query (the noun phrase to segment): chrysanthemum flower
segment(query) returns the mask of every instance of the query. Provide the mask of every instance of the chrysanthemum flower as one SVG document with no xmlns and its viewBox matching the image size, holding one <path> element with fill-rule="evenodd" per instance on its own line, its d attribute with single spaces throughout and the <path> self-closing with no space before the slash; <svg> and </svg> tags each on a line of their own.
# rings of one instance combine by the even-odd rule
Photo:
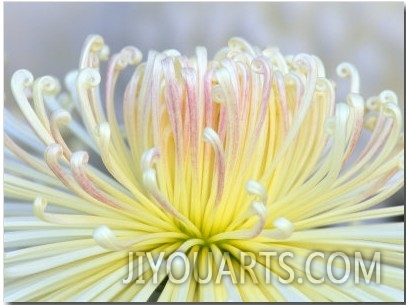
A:
<svg viewBox="0 0 406 305">
<path fill-rule="evenodd" d="M 404 206 L 378 206 L 403 186 L 403 142 L 402 119 L 395 94 L 388 90 L 366 100 L 360 95 L 358 72 L 347 62 L 338 67 L 338 76 L 350 78 L 350 91 L 345 102 L 335 102 L 336 84 L 327 78 L 321 61 L 312 55 L 283 56 L 276 48 L 258 49 L 240 39 L 234 39 L 209 62 L 204 48 L 197 48 L 195 57 L 188 58 L 173 50 L 149 53 L 146 62 L 141 63 L 141 54 L 135 47 L 127 47 L 110 58 L 103 79 L 98 65 L 110 56 L 101 36 L 90 36 L 84 46 L 78 70 L 68 74 L 65 81 L 67 91 L 61 94 L 58 80 L 48 76 L 36 79 L 26 70 L 16 71 L 11 80 L 12 92 L 24 117 L 5 111 L 5 158 L 4 163 L 5 221 L 5 296 L 7 301 L 143 301 L 157 299 L 164 301 L 217 301 L 232 300 L 255 301 L 366 301 L 373 300 L 398 301 L 403 299 L 403 223 L 387 222 L 391 217 L 404 214 Z M 123 94 L 114 91 L 121 72 L 126 66 L 137 66 Z M 366 261 L 365 268 L 380 264 L 379 274 L 366 279 L 357 272 L 357 257 Z M 188 266 L 194 272 L 180 283 L 169 279 L 170 272 L 181 278 Z M 340 279 L 349 274 L 344 284 L 328 278 L 329 271 Z M 183 254 L 188 259 L 169 262 L 173 253 Z M 335 252 L 349 257 L 349 265 L 342 259 L 330 259 Z M 154 268 L 147 258 L 148 254 L 158 264 L 160 257 L 163 268 Z M 278 254 L 268 265 L 269 252 Z M 214 277 L 205 283 L 200 282 L 211 273 Z M 244 263 L 242 257 L 252 261 Z"/>
</svg>

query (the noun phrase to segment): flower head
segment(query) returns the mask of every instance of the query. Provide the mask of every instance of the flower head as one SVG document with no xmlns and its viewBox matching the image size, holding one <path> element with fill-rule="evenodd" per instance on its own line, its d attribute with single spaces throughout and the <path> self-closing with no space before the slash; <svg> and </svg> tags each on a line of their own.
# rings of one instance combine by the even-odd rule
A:
<svg viewBox="0 0 406 305">
<path fill-rule="evenodd" d="M 141 53 L 135 47 L 127 47 L 109 58 L 103 82 L 99 65 L 110 56 L 101 36 L 90 36 L 84 45 L 78 70 L 68 74 L 65 80 L 67 92 L 61 93 L 59 81 L 49 76 L 34 79 L 31 73 L 25 70 L 16 71 L 11 80 L 12 91 L 26 122 L 5 109 L 5 293 L 7 301 L 147 301 L 159 291 L 159 301 L 217 301 L 221 300 L 266 301 L 297 300 L 332 301 L 399 300 L 403 295 L 403 223 L 367 221 L 382 220 L 405 213 L 403 206 L 379 207 L 380 203 L 403 186 L 403 142 L 402 119 L 395 94 L 389 90 L 366 100 L 360 95 L 359 76 L 354 66 L 345 62 L 338 67 L 339 76 L 349 78 L 351 83 L 346 102 L 335 102 L 335 83 L 326 77 L 322 62 L 313 55 L 284 56 L 275 48 L 259 49 L 236 37 L 209 62 L 204 48 L 197 48 L 195 57 L 188 58 L 173 49 L 161 53 L 150 51 L 146 62 L 141 62 Z M 371 262 L 377 251 L 382 257 L 381 280 L 377 277 L 369 283 L 355 273 L 356 259 L 343 266 L 343 260 L 331 260 L 331 270 L 340 273 L 350 266 L 349 279 L 344 286 L 331 281 L 316 283 L 307 279 L 319 279 L 326 270 L 327 262 L 314 260 L 310 265 L 309 256 L 316 251 L 329 255 L 338 251 L 353 257 L 355 252 Z M 288 264 L 296 279 L 286 284 L 279 281 L 288 277 L 286 264 L 268 264 L 269 252 L 282 255 L 288 251 L 293 254 Z M 130 66 L 136 66 L 123 94 L 114 90 L 122 70 Z M 194 272 L 180 283 L 167 279 L 176 272 L 181 278 L 187 266 Z M 148 257 L 164 264 L 167 268 L 155 268 Z M 198 281 L 211 272 L 214 278 L 206 283 Z M 184 263 L 170 259 L 176 252 L 182 256 Z M 245 267 L 242 257 L 251 259 L 252 269 Z M 124 279 L 134 268 L 133 281 Z"/>
</svg>

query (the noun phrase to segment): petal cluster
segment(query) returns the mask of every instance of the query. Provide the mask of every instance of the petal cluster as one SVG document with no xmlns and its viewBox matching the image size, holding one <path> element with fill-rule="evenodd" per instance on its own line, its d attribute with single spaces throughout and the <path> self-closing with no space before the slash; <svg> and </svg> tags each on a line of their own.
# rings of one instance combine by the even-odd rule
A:
<svg viewBox="0 0 406 305">
<path fill-rule="evenodd" d="M 403 223 L 387 222 L 390 217 L 404 214 L 404 206 L 385 207 L 379 204 L 403 187 L 404 143 L 401 114 L 395 93 L 388 90 L 365 100 L 360 94 L 359 74 L 353 65 L 344 62 L 337 69 L 338 76 L 349 78 L 350 90 L 344 103 L 335 99 L 337 89 L 334 82 L 326 77 L 321 59 L 309 54 L 283 56 L 277 48 L 258 49 L 240 38 L 234 38 L 209 62 L 205 48 L 198 47 L 194 57 L 185 57 L 175 50 L 160 52 L 150 51 L 144 63 L 139 49 L 126 47 L 112 57 L 101 36 L 90 36 L 83 47 L 78 69 L 66 75 L 64 93 L 55 77 L 46 76 L 35 79 L 29 71 L 19 70 L 12 76 L 11 87 L 22 116 L 5 109 L 5 168 L 4 181 L 5 203 L 5 293 L 7 301 L 148 301 L 159 291 L 159 301 L 291 301 L 363 301 L 372 300 L 399 301 L 403 296 Z M 337 285 L 331 282 L 315 285 L 307 282 L 286 284 L 249 280 L 250 271 L 241 268 L 241 256 L 248 253 L 255 263 L 255 272 L 285 278 L 286 269 L 279 265 L 268 267 L 261 252 L 295 253 L 290 265 L 296 275 L 306 276 L 305 261 L 316 250 L 329 254 L 339 251 L 353 256 L 357 251 L 370 260 L 378 250 L 382 258 L 382 283 Z M 174 253 L 183 253 L 200 278 L 208 269 L 218 275 L 225 254 L 230 255 L 227 271 L 238 270 L 229 276 L 203 284 L 190 275 L 181 285 L 167 280 L 170 269 L 156 270 L 138 253 L 149 253 L 156 258 L 162 252 L 164 262 Z M 143 277 L 144 284 L 125 283 L 130 258 L 134 266 L 144 266 L 142 273 L 134 274 L 134 280 Z M 116 91 L 123 76 L 120 72 L 131 67 L 133 72 L 123 92 Z M 342 264 L 336 260 L 333 269 L 343 270 Z M 351 280 L 358 279 L 351 268 Z M 102 63 L 108 59 L 106 73 Z M 318 263 L 320 271 L 326 263 Z M 172 264 L 175 273 L 180 268 Z"/>
</svg>

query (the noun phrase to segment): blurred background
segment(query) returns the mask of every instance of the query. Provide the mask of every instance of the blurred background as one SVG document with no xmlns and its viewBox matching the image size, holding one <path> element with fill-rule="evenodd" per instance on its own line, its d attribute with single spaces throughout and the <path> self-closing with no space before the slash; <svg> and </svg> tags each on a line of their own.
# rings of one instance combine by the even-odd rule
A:
<svg viewBox="0 0 406 305">
<path fill-rule="evenodd" d="M 30 70 L 35 77 L 50 74 L 62 80 L 66 72 L 76 68 L 83 42 L 89 34 L 101 34 L 113 53 L 125 46 L 133 45 L 142 50 L 145 59 L 149 49 L 162 50 L 173 48 L 187 55 L 193 55 L 195 46 L 207 46 L 209 57 L 226 44 L 230 37 L 239 36 L 260 47 L 278 46 L 283 54 L 311 53 L 317 55 L 325 65 L 328 78 L 335 79 L 339 87 L 338 98 L 343 101 L 349 87 L 348 81 L 340 81 L 335 72 L 336 66 L 343 61 L 351 62 L 358 68 L 361 79 L 361 94 L 365 97 L 378 94 L 383 90 L 390 89 L 396 92 L 402 105 L 404 100 L 404 4 L 400 2 L 343 2 L 339 3 L 329 2 L 283 2 L 167 3 L 15 3 L 5 2 L 4 7 L 4 37 L 6 106 L 12 102 L 9 86 L 9 81 L 13 72 L 21 67 Z M 399 203 L 403 203 L 403 191 L 393 198 Z"/>
<path fill-rule="evenodd" d="M 404 7 L 402 2 L 384 2 L 380 3 L 364 2 L 355 3 L 313 2 L 293 2 L 285 3 L 279 2 L 169 3 L 6 3 L 4 5 L 5 72 L 6 90 L 11 74 L 17 69 L 26 68 L 36 76 L 51 74 L 62 79 L 66 72 L 77 66 L 82 44 L 88 35 L 94 33 L 101 34 L 114 53 L 127 45 L 134 45 L 142 51 L 145 59 L 148 49 L 160 51 L 171 48 L 178 49 L 182 54 L 193 55 L 195 46 L 206 46 L 211 57 L 219 49 L 227 44 L 228 39 L 233 36 L 239 36 L 260 47 L 278 46 L 283 54 L 311 53 L 320 57 L 324 63 L 329 78 L 336 78 L 335 68 L 342 61 L 348 61 L 356 65 L 360 73 L 362 94 L 368 97 L 386 89 L 394 90 L 398 94 L 400 102 L 404 100 Z M 347 82 L 343 82 L 343 93 L 347 93 Z"/>
</svg>

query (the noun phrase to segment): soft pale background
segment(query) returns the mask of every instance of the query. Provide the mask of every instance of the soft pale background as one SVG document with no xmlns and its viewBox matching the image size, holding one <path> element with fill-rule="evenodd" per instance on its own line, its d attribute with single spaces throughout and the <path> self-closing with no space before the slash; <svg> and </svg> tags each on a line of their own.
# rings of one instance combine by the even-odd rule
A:
<svg viewBox="0 0 406 305">
<path fill-rule="evenodd" d="M 395 91 L 403 103 L 404 91 L 403 77 L 404 73 L 404 6 L 402 2 L 360 3 L 299 2 L 295 3 L 277 3 L 269 2 L 251 3 L 237 2 L 235 3 L 5 3 L 4 33 L 6 62 L 5 79 L 9 79 L 13 71 L 20 68 L 26 68 L 32 71 L 35 76 L 50 74 L 60 77 L 77 65 L 81 46 L 88 33 L 101 33 L 114 52 L 126 45 L 135 45 L 145 54 L 150 49 L 160 50 L 174 48 L 188 55 L 193 55 L 195 45 L 203 45 L 207 47 L 210 55 L 227 43 L 228 37 L 241 36 L 253 44 L 262 47 L 271 45 L 279 47 L 284 54 L 304 52 L 316 54 L 322 59 L 331 78 L 335 77 L 335 66 L 345 60 L 353 63 L 358 67 L 361 77 L 361 90 L 367 97 L 389 88 Z"/>
<path fill-rule="evenodd" d="M 102 34 L 114 53 L 127 45 L 136 45 L 146 55 L 149 49 L 161 50 L 174 48 L 189 56 L 193 54 L 195 46 L 202 45 L 207 47 L 211 57 L 217 49 L 225 45 L 230 37 L 239 36 L 260 47 L 271 46 L 278 46 L 284 54 L 293 54 L 303 52 L 315 54 L 320 57 L 325 64 L 328 77 L 337 80 L 340 89 L 338 95 L 339 100 L 343 100 L 348 89 L 348 82 L 339 80 L 335 73 L 335 67 L 342 61 L 349 61 L 358 67 L 361 78 L 361 92 L 366 98 L 387 89 L 395 90 L 401 104 L 404 100 L 404 6 L 403 2 L 361 3 L 330 3 L 326 2 L 308 3 L 277 3 L 269 2 L 251 3 L 237 2 L 235 3 L 4 3 L 5 77 L 6 105 L 10 105 L 12 101 L 8 83 L 12 73 L 17 69 L 26 68 L 36 76 L 50 74 L 62 79 L 66 72 L 76 67 L 82 44 L 87 35 L 93 33 Z M 398 203 L 403 201 L 403 191 L 393 199 Z"/>
</svg>

